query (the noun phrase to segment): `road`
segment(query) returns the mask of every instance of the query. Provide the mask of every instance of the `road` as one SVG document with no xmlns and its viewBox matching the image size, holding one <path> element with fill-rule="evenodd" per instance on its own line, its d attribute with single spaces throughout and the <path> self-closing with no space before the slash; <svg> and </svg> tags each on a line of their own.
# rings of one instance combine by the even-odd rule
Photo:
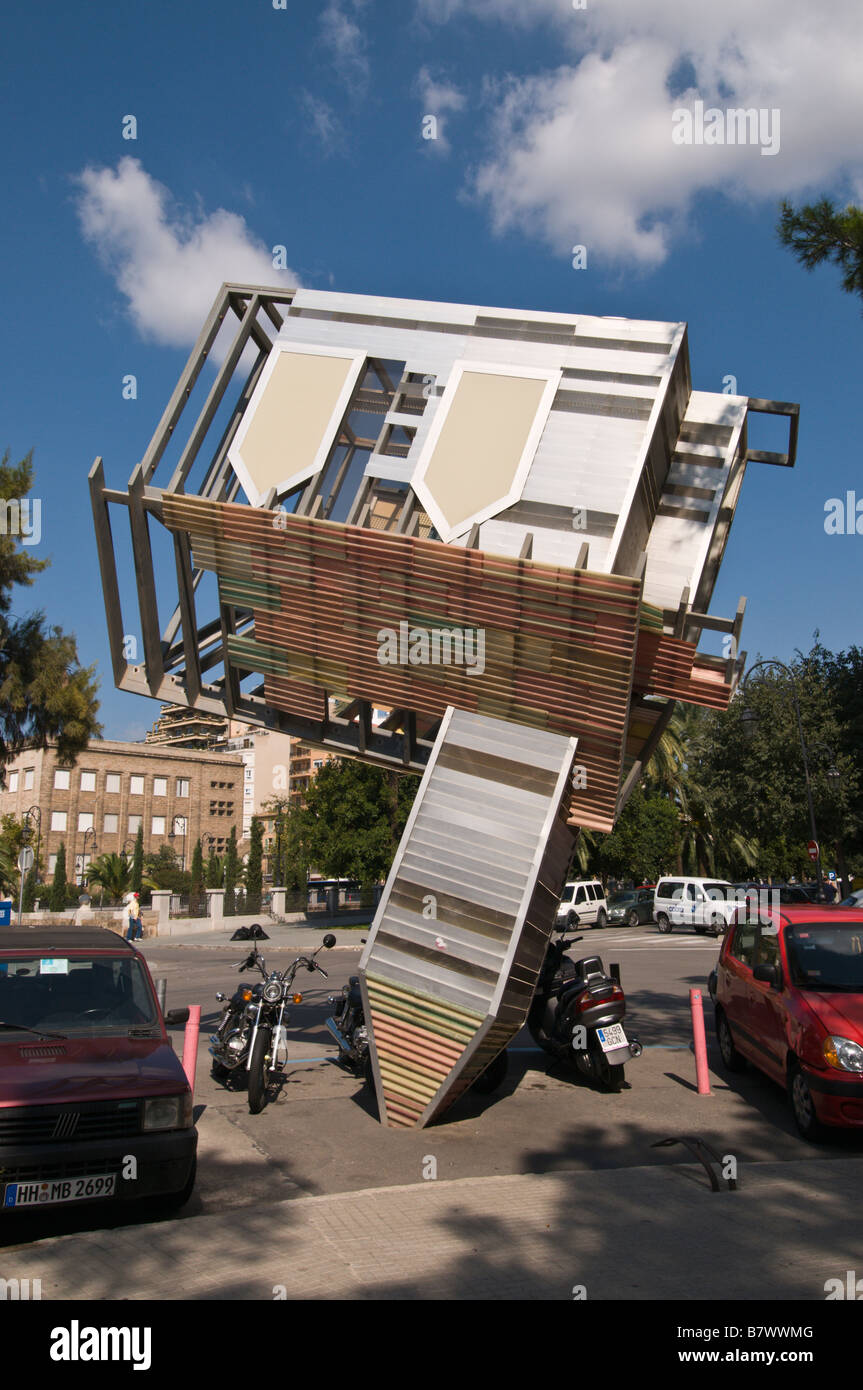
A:
<svg viewBox="0 0 863 1390">
<path fill-rule="evenodd" d="M 146 942 L 144 948 L 153 976 L 167 979 L 167 1007 L 202 1004 L 196 1095 L 199 1148 L 198 1183 L 182 1219 L 273 1201 L 418 1182 L 432 1170 L 439 1179 L 632 1167 L 690 1160 L 684 1149 L 651 1147 L 663 1138 L 695 1133 L 707 1140 L 720 1155 L 734 1154 L 742 1173 L 749 1162 L 841 1158 L 863 1152 L 863 1137 L 841 1134 L 824 1149 L 798 1139 L 783 1092 L 754 1071 L 732 1077 L 724 1074 L 714 1040 L 706 979 L 717 955 L 717 942 L 682 930 L 665 937 L 647 928 L 587 930 L 573 954 L 599 952 L 607 965 L 617 961 L 628 1000 L 627 1028 L 644 1043 L 644 1055 L 627 1066 L 627 1089 L 615 1096 L 596 1091 L 583 1079 L 549 1063 L 524 1030 L 512 1048 L 509 1076 L 495 1097 L 464 1096 L 437 1126 L 421 1131 L 391 1131 L 380 1126 L 373 1097 L 335 1062 L 336 1049 L 324 1026 L 328 994 L 337 992 L 357 966 L 359 950 L 338 949 L 321 955 L 330 979 L 304 973 L 296 979 L 305 999 L 292 1010 L 290 1060 L 281 1094 L 261 1115 L 250 1115 L 244 1091 L 227 1090 L 210 1077 L 208 1038 L 221 1012 L 214 993 L 232 989 L 235 969 L 249 947 L 237 944 L 217 948 Z M 713 1095 L 698 1097 L 690 1041 L 688 991 L 694 985 L 704 988 Z M 46 1235 L 85 1229 L 93 1223 L 93 1212 L 53 1213 L 0 1234 L 0 1244 L 19 1248 Z M 297 951 L 270 950 L 262 943 L 268 962 L 282 967 Z M 173 1045 L 182 1052 L 182 1030 L 176 1030 Z"/>
</svg>

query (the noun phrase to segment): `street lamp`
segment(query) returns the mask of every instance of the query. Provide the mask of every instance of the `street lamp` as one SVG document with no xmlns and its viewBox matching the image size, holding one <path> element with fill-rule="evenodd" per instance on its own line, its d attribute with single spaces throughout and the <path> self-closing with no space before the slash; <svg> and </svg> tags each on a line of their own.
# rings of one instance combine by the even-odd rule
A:
<svg viewBox="0 0 863 1390">
<path fill-rule="evenodd" d="M 81 859 L 81 886 L 85 886 L 85 879 L 87 844 L 87 840 L 88 836 L 92 836 L 93 842 L 91 849 L 91 857 L 95 854 L 97 846 L 96 843 L 96 833 L 94 827 L 88 827 L 83 833 Z"/>
<path fill-rule="evenodd" d="M 817 846 L 816 872 L 817 878 L 817 899 L 820 903 L 824 898 L 820 843 L 818 839 L 812 794 L 806 741 L 805 740 L 795 678 L 790 668 L 779 660 L 763 660 L 754 664 L 741 682 L 741 692 L 745 694 L 747 684 L 756 670 L 765 667 L 779 667 L 788 678 L 797 721 L 802 753 L 812 842 Z M 758 724 L 758 715 L 751 706 L 745 705 L 741 717 L 745 735 L 751 738 Z"/>
<path fill-rule="evenodd" d="M 187 818 L 183 816 L 174 816 L 172 822 L 172 829 L 169 833 L 168 839 L 176 839 L 176 827 L 178 823 L 182 823 L 182 871 L 185 872 L 185 854 L 187 830 Z"/>
<path fill-rule="evenodd" d="M 42 814 L 41 809 L 38 805 L 34 805 L 27 810 L 24 814 L 23 819 L 25 827 L 25 831 L 29 836 L 30 830 L 30 822 L 35 820 L 37 828 L 37 845 L 34 865 L 36 877 L 35 882 L 39 883 L 39 869 L 41 837 L 41 824 Z"/>
</svg>

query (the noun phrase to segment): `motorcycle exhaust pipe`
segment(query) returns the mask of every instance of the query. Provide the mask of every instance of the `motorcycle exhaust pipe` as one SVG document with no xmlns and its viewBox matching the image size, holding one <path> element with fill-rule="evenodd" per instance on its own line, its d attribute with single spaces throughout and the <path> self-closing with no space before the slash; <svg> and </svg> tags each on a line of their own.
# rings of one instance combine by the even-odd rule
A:
<svg viewBox="0 0 863 1390">
<path fill-rule="evenodd" d="M 643 1046 L 638 1039 L 630 1037 L 629 1042 L 629 1050 L 632 1057 L 637 1058 L 641 1056 L 643 1052 Z"/>
<path fill-rule="evenodd" d="M 325 1025 L 342 1051 L 348 1053 L 351 1051 L 350 1045 L 344 1037 L 332 1019 L 325 1020 Z"/>
</svg>

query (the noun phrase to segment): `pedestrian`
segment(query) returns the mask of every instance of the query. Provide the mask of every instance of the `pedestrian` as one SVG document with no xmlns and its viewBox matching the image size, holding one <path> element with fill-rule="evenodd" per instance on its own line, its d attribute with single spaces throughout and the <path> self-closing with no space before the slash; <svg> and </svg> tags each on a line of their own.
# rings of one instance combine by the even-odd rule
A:
<svg viewBox="0 0 863 1390">
<path fill-rule="evenodd" d="M 138 894 L 132 891 L 127 898 L 128 926 L 125 939 L 131 942 L 143 938 L 143 925 Z"/>
</svg>

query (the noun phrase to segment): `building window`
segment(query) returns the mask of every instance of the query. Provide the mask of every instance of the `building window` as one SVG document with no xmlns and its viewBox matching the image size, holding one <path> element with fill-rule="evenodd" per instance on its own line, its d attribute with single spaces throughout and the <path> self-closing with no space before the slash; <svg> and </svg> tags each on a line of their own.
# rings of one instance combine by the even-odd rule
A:
<svg viewBox="0 0 863 1390">
<path fill-rule="evenodd" d="M 103 828 L 104 833 L 114 834 L 118 833 L 119 818 L 117 814 L 107 813 L 104 815 Z"/>
<path fill-rule="evenodd" d="M 51 815 L 51 821 L 50 830 L 57 831 L 65 832 L 67 829 L 67 812 L 53 811 Z"/>
<path fill-rule="evenodd" d="M 14 771 L 9 774 L 8 791 L 13 792 L 17 792 L 19 788 L 19 771 Z"/>
<path fill-rule="evenodd" d="M 24 770 L 24 781 L 23 786 L 25 791 L 34 789 L 34 777 L 35 769 L 29 768 Z"/>
<path fill-rule="evenodd" d="M 66 769 L 55 769 L 54 778 L 54 790 L 68 790 L 70 787 L 70 771 Z"/>
<path fill-rule="evenodd" d="M 77 828 L 79 832 L 94 829 L 94 816 L 92 812 L 79 812 L 78 817 L 78 824 Z"/>
<path fill-rule="evenodd" d="M 130 779 L 130 795 L 144 795 L 144 776 L 132 775 Z"/>
<path fill-rule="evenodd" d="M 176 778 L 176 797 L 189 798 L 189 780 L 184 778 Z"/>
<path fill-rule="evenodd" d="M 323 759 L 317 759 L 319 760 L 314 760 L 313 765 L 314 768 L 317 769 L 321 768 L 323 765 Z"/>
<path fill-rule="evenodd" d="M 81 792 L 96 792 L 96 771 L 81 771 L 80 788 Z"/>
<path fill-rule="evenodd" d="M 167 778 L 154 777 L 153 792 L 154 797 L 167 797 Z"/>
<path fill-rule="evenodd" d="M 141 827 L 143 822 L 143 817 L 140 815 L 130 815 L 128 819 L 128 830 L 130 834 L 136 834 Z"/>
<path fill-rule="evenodd" d="M 152 834 L 155 836 L 164 836 L 165 832 L 165 826 L 166 822 L 165 817 L 159 816 L 152 816 Z"/>
<path fill-rule="evenodd" d="M 58 856 L 56 852 L 49 855 L 48 866 L 48 870 L 49 874 L 53 875 L 56 869 L 57 860 Z"/>
<path fill-rule="evenodd" d="M 111 794 L 119 794 L 121 789 L 121 775 L 118 773 L 108 773 L 106 777 L 106 783 L 105 792 Z"/>
</svg>

